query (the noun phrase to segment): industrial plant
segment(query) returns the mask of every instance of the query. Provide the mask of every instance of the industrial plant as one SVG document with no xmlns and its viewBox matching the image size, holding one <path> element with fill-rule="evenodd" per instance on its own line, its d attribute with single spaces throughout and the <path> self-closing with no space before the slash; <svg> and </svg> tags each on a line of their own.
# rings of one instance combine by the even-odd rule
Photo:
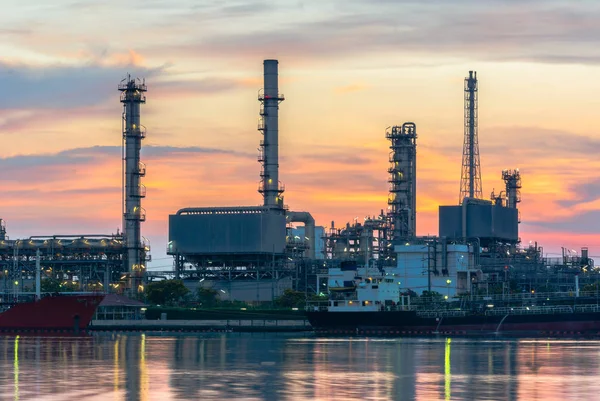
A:
<svg viewBox="0 0 600 401">
<path fill-rule="evenodd" d="M 147 273 L 146 265 L 150 258 L 150 245 L 142 235 L 142 224 L 147 216 L 141 204 L 147 193 L 142 181 L 147 170 L 139 154 L 147 131 L 141 122 L 141 106 L 146 103 L 146 81 L 128 76 L 117 86 L 123 106 L 122 123 L 123 152 L 122 231 L 114 234 L 99 235 L 75 234 L 9 240 L 3 221 L 0 227 L 0 262 L 4 295 L 11 297 L 40 291 L 39 283 L 32 285 L 37 272 L 77 291 L 119 292 L 133 297 L 142 292 L 147 281 L 179 277 L 189 288 L 208 287 L 219 291 L 222 299 L 261 303 L 271 301 L 287 289 L 317 294 L 328 293 L 328 270 L 349 263 L 380 269 L 396 269 L 402 292 L 419 294 L 437 292 L 451 297 L 460 294 L 516 290 L 509 287 L 516 282 L 519 291 L 529 291 L 548 285 L 550 276 L 557 292 L 574 289 L 574 276 L 594 266 L 584 247 L 580 256 L 567 255 L 555 260 L 544 258 L 542 248 L 535 244 L 521 248 L 519 239 L 521 174 L 517 168 L 500 171 L 506 189 L 484 200 L 481 173 L 478 133 L 478 81 L 476 72 L 470 71 L 464 82 L 464 142 L 458 204 L 439 206 L 439 236 L 417 236 L 417 124 L 409 121 L 385 128 L 385 137 L 390 141 L 388 202 L 377 214 L 336 227 L 334 221 L 326 227 L 317 226 L 310 212 L 296 210 L 284 203 L 285 187 L 279 177 L 279 108 L 285 98 L 278 89 L 279 64 L 277 60 L 264 60 L 264 87 L 258 91 L 259 172 L 258 191 L 262 197 L 262 205 L 197 207 L 185 205 L 169 216 L 167 254 L 173 257 L 174 270 Z M 578 280 L 593 282 L 593 277 L 583 275 Z"/>
<path fill-rule="evenodd" d="M 52 279 L 57 285 L 53 292 L 64 290 L 77 291 L 116 292 L 135 297 L 143 291 L 146 269 L 146 262 L 150 260 L 150 247 L 148 242 L 141 234 L 141 224 L 146 218 L 145 210 L 141 207 L 141 201 L 146 195 L 146 189 L 140 180 L 145 176 L 146 166 L 140 159 L 141 143 L 146 135 L 146 129 L 141 123 L 140 113 L 141 105 L 145 103 L 147 87 L 143 80 L 127 76 L 118 86 L 120 101 L 123 105 L 122 122 L 122 231 L 114 234 L 77 234 L 45 236 L 32 236 L 26 239 L 18 239 L 12 240 L 7 236 L 4 221 L 0 220 L 0 267 L 2 271 L 2 287 L 5 300 L 15 299 L 35 292 L 39 298 L 41 276 Z"/>
</svg>

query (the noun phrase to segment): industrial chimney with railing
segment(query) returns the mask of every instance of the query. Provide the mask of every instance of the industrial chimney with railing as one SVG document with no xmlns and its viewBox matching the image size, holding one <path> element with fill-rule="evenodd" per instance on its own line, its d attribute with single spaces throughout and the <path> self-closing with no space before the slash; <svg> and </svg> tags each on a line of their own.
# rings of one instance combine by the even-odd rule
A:
<svg viewBox="0 0 600 401">
<path fill-rule="evenodd" d="M 283 208 L 283 199 L 282 195 L 284 188 L 279 181 L 278 146 L 278 138 L 279 134 L 278 121 L 278 117 L 279 103 L 283 101 L 285 97 L 278 90 L 278 60 L 264 60 L 264 89 L 259 92 L 258 98 L 261 103 L 260 110 L 260 120 L 258 125 L 258 129 L 263 135 L 263 140 L 260 141 L 259 158 L 261 165 L 261 181 L 259 185 L 259 191 L 263 196 L 263 203 L 265 207 Z"/>
<path fill-rule="evenodd" d="M 149 247 L 142 241 L 141 230 L 141 222 L 145 221 L 145 211 L 141 206 L 141 199 L 146 196 L 146 187 L 140 182 L 146 171 L 145 166 L 140 159 L 141 144 L 146 135 L 146 130 L 140 121 L 140 106 L 146 102 L 145 93 L 147 89 L 145 81 L 138 79 L 132 79 L 129 75 L 119 84 L 118 89 L 121 93 L 120 101 L 125 105 L 122 118 L 123 131 L 123 230 L 126 253 L 126 271 L 129 277 L 128 288 L 129 295 L 133 296 L 138 292 L 143 291 L 143 280 L 145 271 L 146 257 Z"/>
</svg>

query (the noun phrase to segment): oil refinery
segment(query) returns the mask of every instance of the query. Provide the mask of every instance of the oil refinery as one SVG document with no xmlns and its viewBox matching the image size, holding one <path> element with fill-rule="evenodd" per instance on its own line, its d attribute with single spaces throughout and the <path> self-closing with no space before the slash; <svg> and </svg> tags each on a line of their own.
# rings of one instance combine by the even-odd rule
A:
<svg viewBox="0 0 600 401">
<path fill-rule="evenodd" d="M 168 278 L 181 278 L 189 288 L 208 287 L 220 291 L 223 299 L 257 302 L 271 301 L 287 288 L 318 294 L 328 292 L 328 271 L 346 262 L 379 269 L 394 267 L 399 271 L 401 291 L 420 294 L 426 291 L 445 294 L 484 293 L 515 290 L 509 283 L 517 283 L 517 291 L 533 291 L 551 284 L 556 291 L 570 291 L 596 279 L 587 273 L 594 265 L 585 247 L 579 256 L 564 255 L 556 259 L 544 258 L 542 248 L 535 244 L 521 248 L 519 234 L 521 191 L 521 175 L 518 169 L 510 168 L 499 172 L 505 184 L 504 190 L 485 199 L 482 186 L 478 131 L 478 81 L 476 72 L 470 70 L 464 82 L 464 142 L 458 205 L 439 205 L 439 236 L 417 236 L 417 124 L 409 120 L 381 130 L 390 143 L 388 203 L 377 214 L 336 227 L 335 223 L 318 226 L 310 211 L 297 210 L 284 203 L 285 187 L 279 177 L 279 108 L 285 98 L 279 90 L 279 64 L 277 60 L 264 60 L 264 87 L 258 91 L 259 164 L 258 191 L 262 197 L 262 205 L 201 207 L 183 205 L 169 217 L 167 254 L 173 257 L 173 270 L 149 273 L 145 267 L 150 259 L 150 245 L 142 234 L 142 224 L 147 217 L 141 201 L 147 196 L 143 180 L 147 169 L 139 156 L 147 129 L 142 125 L 141 106 L 146 103 L 146 81 L 128 76 L 118 86 L 122 108 L 122 231 L 112 234 L 69 234 L 9 240 L 3 221 L 0 227 L 0 259 L 4 297 L 30 293 L 36 271 L 78 291 L 118 292 L 133 296 L 143 291 L 146 282 Z"/>
</svg>

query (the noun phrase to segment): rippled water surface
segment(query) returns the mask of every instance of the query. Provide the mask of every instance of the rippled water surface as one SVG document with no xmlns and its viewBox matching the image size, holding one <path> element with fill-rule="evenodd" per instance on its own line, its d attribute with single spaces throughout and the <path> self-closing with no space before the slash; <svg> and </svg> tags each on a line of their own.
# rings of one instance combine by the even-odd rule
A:
<svg viewBox="0 0 600 401">
<path fill-rule="evenodd" d="M 206 335 L 169 337 L 145 335 L 95 335 L 86 338 L 0 337 L 0 399 L 21 400 L 358 400 L 600 400 L 600 342 L 592 341 L 523 340 L 403 339 L 322 339 L 303 335 L 243 334 Z"/>
</svg>

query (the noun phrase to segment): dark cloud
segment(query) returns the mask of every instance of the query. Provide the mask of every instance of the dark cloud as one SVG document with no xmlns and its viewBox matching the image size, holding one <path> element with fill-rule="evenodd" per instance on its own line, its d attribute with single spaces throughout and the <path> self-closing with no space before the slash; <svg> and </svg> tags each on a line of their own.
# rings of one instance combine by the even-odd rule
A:
<svg viewBox="0 0 600 401">
<path fill-rule="evenodd" d="M 538 232 L 542 231 L 553 232 L 571 233 L 576 234 L 598 234 L 598 225 L 597 223 L 600 219 L 600 210 L 593 210 L 580 213 L 569 217 L 557 219 L 549 220 L 531 221 L 530 219 L 522 228 L 523 231 L 529 231 Z M 569 238 L 564 238 L 566 242 Z"/>
<path fill-rule="evenodd" d="M 243 57 L 259 54 L 302 59 L 309 57 L 324 59 L 348 55 L 405 51 L 491 60 L 521 60 L 554 63 L 598 63 L 600 56 L 599 48 L 600 28 L 596 21 L 600 18 L 600 7 L 590 2 L 581 2 L 567 5 L 552 1 L 529 1 L 519 2 L 504 0 L 485 2 L 463 1 L 453 2 L 431 1 L 356 1 L 335 2 L 329 7 L 298 8 L 291 13 L 287 24 L 272 23 L 266 28 L 259 23 L 242 32 L 234 31 L 207 34 L 171 45 L 165 51 L 194 53 L 198 56 Z M 264 19 L 275 18 L 284 10 L 290 8 L 290 3 L 267 10 Z M 309 12 L 313 13 L 311 18 L 305 18 Z"/>
<path fill-rule="evenodd" d="M 244 86 L 241 82 L 231 79 L 216 78 L 212 77 L 199 80 L 189 80 L 167 81 L 163 81 L 152 84 L 152 91 L 153 95 L 160 96 L 164 94 L 173 94 L 180 95 L 184 94 L 189 95 L 195 95 L 212 94 L 235 89 Z"/>
<path fill-rule="evenodd" d="M 569 186 L 569 192 L 575 196 L 575 199 L 569 200 L 557 200 L 557 203 L 563 207 L 567 208 L 571 208 L 579 204 L 591 202 L 595 200 L 600 199 L 600 178 L 593 179 L 593 178 L 588 181 L 589 182 L 577 183 Z"/>
<path fill-rule="evenodd" d="M 19 181 L 23 179 L 34 179 L 41 182 L 50 180 L 49 171 L 53 172 L 52 178 L 57 178 L 56 174 L 60 171 L 60 177 L 70 175 L 79 168 L 98 163 L 102 160 L 111 159 L 117 161 L 121 159 L 121 147 L 117 146 L 93 146 L 95 147 L 68 149 L 57 153 L 46 154 L 19 155 L 0 158 L 0 168 L 3 172 L 3 181 Z M 188 154 L 227 154 L 239 157 L 254 157 L 254 155 L 215 148 L 191 147 L 155 146 L 145 146 L 142 150 L 144 160 L 154 160 L 173 155 Z M 46 174 L 40 174 L 41 170 Z"/>
<path fill-rule="evenodd" d="M 505 126 L 501 127 L 492 127 L 479 132 L 481 159 L 491 156 L 498 157 L 503 157 L 513 162 L 524 164 L 530 161 L 536 163 L 541 159 L 552 157 L 563 159 L 577 156 L 586 159 L 592 159 L 600 150 L 600 138 L 595 138 L 567 131 L 523 126 Z M 436 144 L 430 143 L 423 146 L 444 154 L 461 154 L 463 144 Z"/>
<path fill-rule="evenodd" d="M 0 98 L 0 109 L 63 109 L 94 106 L 103 103 L 106 99 L 118 97 L 116 87 L 120 80 L 129 72 L 133 76 L 152 77 L 159 73 L 159 69 L 154 70 L 135 66 L 119 66 L 109 67 L 92 64 L 79 67 L 60 65 L 36 68 L 23 65 L 12 65 L 0 62 L 0 87 L 2 91 Z"/>
<path fill-rule="evenodd" d="M 224 154 L 247 158 L 256 158 L 255 154 L 226 149 L 212 148 L 200 147 L 194 146 L 184 147 L 162 146 L 146 146 L 142 148 L 143 157 L 150 159 L 155 158 L 157 159 L 171 155 L 195 153 L 202 154 Z"/>
<path fill-rule="evenodd" d="M 102 118 L 119 116 L 122 111 L 122 107 L 117 104 L 111 107 L 96 106 L 88 107 L 75 107 L 60 112 L 50 109 L 16 110 L 0 110 L 0 129 L 2 134 L 19 133 L 23 131 L 32 132 L 37 129 L 41 129 L 46 132 L 51 131 L 56 122 L 65 120 L 72 121 L 79 118 L 84 118 L 88 119 L 95 118 Z"/>
<path fill-rule="evenodd" d="M 338 191 L 348 194 L 348 199 L 352 198 L 351 193 L 375 192 L 384 195 L 387 193 L 387 174 L 383 173 L 379 174 L 371 174 L 367 172 L 350 168 L 343 171 L 331 171 L 327 170 L 312 172 L 307 172 L 300 170 L 289 172 L 285 172 L 285 176 L 282 179 L 290 189 L 294 186 L 293 192 L 302 191 L 303 188 L 311 192 L 327 190 L 334 191 Z"/>
<path fill-rule="evenodd" d="M 294 156 L 301 163 L 305 161 L 314 162 L 312 161 L 346 165 L 350 167 L 360 165 L 364 166 L 372 163 L 372 159 L 365 155 L 366 150 L 362 149 L 355 149 L 347 152 L 339 153 L 332 152 L 330 153 L 325 153 L 305 154 Z"/>
<path fill-rule="evenodd" d="M 55 109 L 83 110 L 88 113 L 92 113 L 110 98 L 118 102 L 117 84 L 128 75 L 147 79 L 149 94 L 155 97 L 184 94 L 193 95 L 212 94 L 232 90 L 244 86 L 244 83 L 237 80 L 215 77 L 207 77 L 200 79 L 192 79 L 168 73 L 168 65 L 153 68 L 149 68 L 132 65 L 114 66 L 103 66 L 93 63 L 78 67 L 61 65 L 42 67 L 30 67 L 22 65 L 12 65 L 0 62 L 0 87 L 2 91 L 0 98 L 0 109 L 19 109 L 47 111 L 53 114 Z M 105 48 L 93 57 L 102 58 L 109 56 Z M 25 124 L 20 118 L 17 124 Z"/>
<path fill-rule="evenodd" d="M 203 4 L 195 5 L 191 7 L 191 11 L 196 11 L 199 15 L 208 14 L 212 18 L 220 17 L 227 18 L 244 17 L 266 12 L 272 7 L 273 2 L 261 1 L 229 1 L 225 4 L 220 2 L 207 2 Z"/>
</svg>

